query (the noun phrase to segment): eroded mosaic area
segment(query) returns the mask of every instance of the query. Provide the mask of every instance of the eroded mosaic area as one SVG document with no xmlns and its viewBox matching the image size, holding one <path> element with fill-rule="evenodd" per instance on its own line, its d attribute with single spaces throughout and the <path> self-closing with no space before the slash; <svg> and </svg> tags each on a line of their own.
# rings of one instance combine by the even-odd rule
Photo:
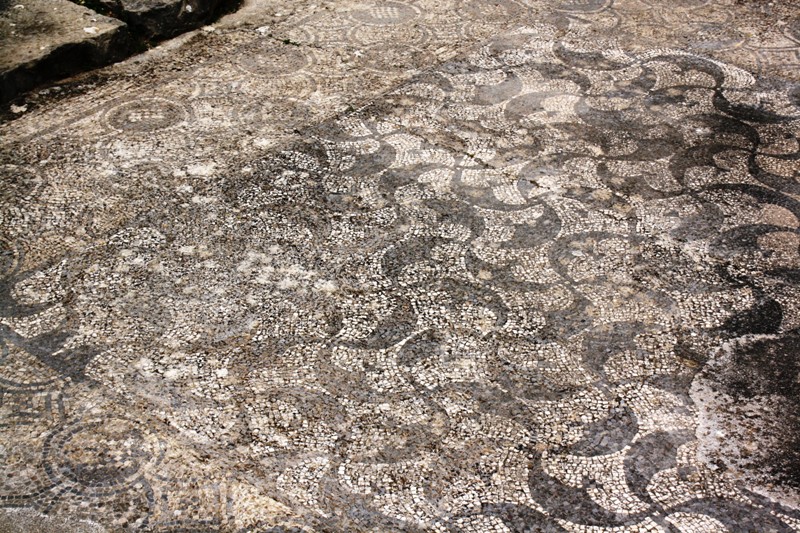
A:
<svg viewBox="0 0 800 533">
<path fill-rule="evenodd" d="M 101 204 L 73 213 L 46 209 L 48 184 L 33 166 L 4 166 L 0 310 L 0 503 L 107 528 L 164 531 L 686 531 L 800 531 L 798 432 L 798 197 L 800 93 L 790 85 L 758 83 L 751 73 L 725 62 L 675 49 L 628 50 L 616 44 L 564 35 L 557 24 L 533 24 L 493 37 L 471 51 L 420 73 L 377 99 L 304 130 L 302 137 L 224 166 L 192 162 L 165 174 L 164 164 L 141 162 L 163 142 L 186 150 L 194 140 L 174 136 L 194 115 L 187 103 L 160 95 L 110 105 L 101 112 L 103 127 L 129 136 L 101 138 L 97 150 L 138 162 L 110 172 L 128 206 L 146 205 L 117 228 Z M 94 244 L 53 256 L 21 237 L 71 215 L 85 221 Z M 411 32 L 422 11 L 413 3 L 387 2 L 348 13 L 358 36 L 387 25 Z M 299 47 L 277 64 L 248 58 L 239 65 L 246 73 L 304 85 L 316 54 Z M 572 13 L 602 13 L 611 2 L 561 2 Z M 153 189 L 124 190 L 128 175 L 136 175 Z"/>
</svg>

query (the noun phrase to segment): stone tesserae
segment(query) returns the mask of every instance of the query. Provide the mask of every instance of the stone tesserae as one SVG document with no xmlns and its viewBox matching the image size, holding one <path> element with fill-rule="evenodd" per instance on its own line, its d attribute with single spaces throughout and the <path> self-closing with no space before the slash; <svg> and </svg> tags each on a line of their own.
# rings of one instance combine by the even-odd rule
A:
<svg viewBox="0 0 800 533">
<path fill-rule="evenodd" d="M 379 2 L 252 2 L 206 28 L 84 78 L 74 78 L 1 125 L 3 174 L 0 210 L 0 527 L 10 531 L 431 532 L 779 532 L 800 530 L 800 236 L 800 18 L 793 2 L 609 0 L 419 0 Z"/>
</svg>

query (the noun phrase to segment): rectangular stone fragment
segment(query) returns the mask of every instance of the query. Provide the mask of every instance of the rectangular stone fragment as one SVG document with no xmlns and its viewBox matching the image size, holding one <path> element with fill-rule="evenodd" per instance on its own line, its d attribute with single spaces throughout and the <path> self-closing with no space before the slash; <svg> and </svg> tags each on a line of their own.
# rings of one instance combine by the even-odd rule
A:
<svg viewBox="0 0 800 533">
<path fill-rule="evenodd" d="M 149 39 L 161 39 L 173 36 L 181 32 L 196 28 L 208 21 L 221 9 L 238 4 L 240 0 L 96 0 L 98 9 L 102 11 L 101 7 L 108 10 L 110 14 L 128 23 L 136 34 Z"/>
<path fill-rule="evenodd" d="M 67 0 L 14 0 L 0 3 L 0 101 L 7 102 L 20 93 L 44 81 L 70 75 L 91 67 L 107 64 L 126 55 L 130 43 L 126 25 L 118 20 L 100 15 L 89 9 L 72 3 Z"/>
</svg>

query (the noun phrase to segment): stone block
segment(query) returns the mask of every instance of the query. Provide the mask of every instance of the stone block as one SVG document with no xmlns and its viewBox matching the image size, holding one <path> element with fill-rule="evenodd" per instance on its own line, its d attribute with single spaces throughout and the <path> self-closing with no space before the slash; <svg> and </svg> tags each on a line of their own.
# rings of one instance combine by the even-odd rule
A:
<svg viewBox="0 0 800 533">
<path fill-rule="evenodd" d="M 99 14 L 89 9 L 65 0 L 0 0 L 0 102 L 8 102 L 20 93 L 42 82 L 63 77 L 120 59 L 128 54 L 130 41 L 126 25 L 122 22 Z"/>
<path fill-rule="evenodd" d="M 133 32 L 142 37 L 155 40 L 171 37 L 185 31 L 197 28 L 211 20 L 221 11 L 238 4 L 238 0 L 94 0 L 96 8 L 100 11 L 107 10 L 111 14 L 129 24 Z"/>
</svg>

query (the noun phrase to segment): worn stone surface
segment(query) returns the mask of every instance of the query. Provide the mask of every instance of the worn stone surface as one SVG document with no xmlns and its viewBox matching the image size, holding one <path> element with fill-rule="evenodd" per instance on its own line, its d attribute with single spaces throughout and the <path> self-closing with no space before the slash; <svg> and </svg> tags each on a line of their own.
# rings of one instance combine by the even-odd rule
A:
<svg viewBox="0 0 800 533">
<path fill-rule="evenodd" d="M 32 532 L 41 533 L 107 533 L 106 529 L 95 523 L 84 520 L 73 520 L 68 517 L 51 516 L 29 509 L 8 508 L 0 510 L 0 532 L 7 533 L 28 533 Z"/>
<path fill-rule="evenodd" d="M 162 39 L 195 28 L 212 19 L 222 10 L 229 10 L 242 2 L 239 0 L 93 0 L 93 4 L 102 10 L 107 10 L 115 16 L 129 24 L 133 32 L 150 39 Z"/>
<path fill-rule="evenodd" d="M 253 2 L 208 30 L 107 70 L 56 97 L 32 100 L 23 116 L 3 125 L 2 229 L 0 495 L 3 506 L 107 528 L 158 531 L 800 531 L 797 447 L 798 216 L 799 39 L 789 5 L 725 1 L 584 0 L 504 2 Z"/>
<path fill-rule="evenodd" d="M 128 36 L 125 25 L 117 20 L 103 16 L 66 0 L 0 0 L 0 102 L 5 103 L 21 92 L 31 88 L 40 83 L 106 64 L 126 56 L 128 48 Z"/>
</svg>

